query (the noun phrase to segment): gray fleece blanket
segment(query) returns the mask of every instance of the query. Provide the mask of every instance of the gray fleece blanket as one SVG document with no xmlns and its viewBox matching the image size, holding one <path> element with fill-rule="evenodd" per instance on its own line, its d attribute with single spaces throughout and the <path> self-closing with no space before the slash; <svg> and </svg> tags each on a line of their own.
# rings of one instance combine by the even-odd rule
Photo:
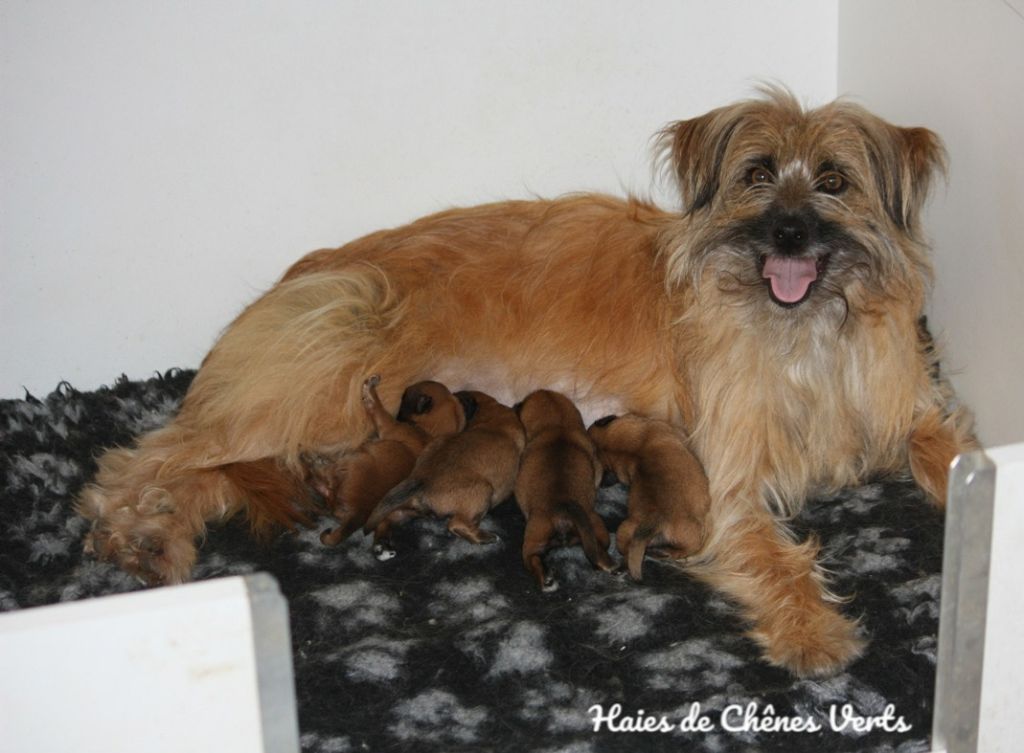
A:
<svg viewBox="0 0 1024 753">
<path fill-rule="evenodd" d="M 558 550 L 548 559 L 561 584 L 554 593 L 542 593 L 520 563 L 523 520 L 513 501 L 499 506 L 484 524 L 502 537 L 498 544 L 478 547 L 450 537 L 439 522 L 416 521 L 399 530 L 395 539 L 399 556 L 381 563 L 359 534 L 334 549 L 321 546 L 316 529 L 287 534 L 261 545 L 233 522 L 213 531 L 199 553 L 197 580 L 264 570 L 275 576 L 289 601 L 302 749 L 308 753 L 354 751 L 524 751 L 578 753 L 624 751 L 926 751 L 932 715 L 943 521 L 906 478 L 886 478 L 810 504 L 793 525 L 800 535 L 819 535 L 835 591 L 850 597 L 845 612 L 859 619 L 871 647 L 846 673 L 827 680 L 799 680 L 760 661 L 731 605 L 675 567 L 648 560 L 641 584 L 592 570 L 579 548 Z M 95 470 L 94 457 L 105 447 L 125 443 L 172 417 L 194 373 L 175 369 L 146 381 L 126 381 L 89 393 L 62 384 L 48 397 L 0 401 L 0 610 L 6 611 L 141 589 L 139 583 L 113 566 L 82 556 L 81 539 L 88 525 L 72 511 L 73 497 Z M 601 490 L 599 510 L 613 531 L 625 514 L 626 488 L 614 486 Z"/>
</svg>

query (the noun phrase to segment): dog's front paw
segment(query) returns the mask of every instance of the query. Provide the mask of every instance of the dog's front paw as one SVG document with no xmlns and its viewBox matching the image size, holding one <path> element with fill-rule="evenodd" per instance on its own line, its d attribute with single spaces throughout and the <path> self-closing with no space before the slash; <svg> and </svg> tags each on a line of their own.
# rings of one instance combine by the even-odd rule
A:
<svg viewBox="0 0 1024 753">
<path fill-rule="evenodd" d="M 762 647 L 765 659 L 770 663 L 785 669 L 800 677 L 819 678 L 831 676 L 840 672 L 863 653 L 866 644 L 858 635 L 857 624 L 823 605 L 801 613 L 789 610 L 769 623 L 757 626 L 749 635 Z"/>
</svg>

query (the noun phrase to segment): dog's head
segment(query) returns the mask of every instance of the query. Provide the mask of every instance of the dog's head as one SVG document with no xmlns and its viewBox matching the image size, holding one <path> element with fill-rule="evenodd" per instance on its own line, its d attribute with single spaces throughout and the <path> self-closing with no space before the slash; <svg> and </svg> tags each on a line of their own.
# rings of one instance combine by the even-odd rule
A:
<svg viewBox="0 0 1024 753">
<path fill-rule="evenodd" d="M 944 150 L 937 136 L 927 129 L 895 127 L 852 103 L 838 101 L 814 110 L 804 110 L 790 93 L 766 87 L 761 98 L 724 107 L 697 118 L 671 124 L 660 134 L 661 151 L 681 190 L 685 215 L 668 260 L 671 282 L 688 278 L 697 287 L 711 283 L 727 297 L 792 319 L 832 308 L 846 316 L 853 310 L 877 307 L 885 298 L 920 299 L 930 275 L 930 266 L 920 230 L 920 211 L 933 176 L 944 167 Z"/>
</svg>

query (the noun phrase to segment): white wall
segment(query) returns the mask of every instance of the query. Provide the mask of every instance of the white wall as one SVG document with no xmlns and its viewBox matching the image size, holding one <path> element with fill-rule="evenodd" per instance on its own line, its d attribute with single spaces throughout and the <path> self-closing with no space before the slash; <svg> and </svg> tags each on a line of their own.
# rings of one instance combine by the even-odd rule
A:
<svg viewBox="0 0 1024 753">
<path fill-rule="evenodd" d="M 1020 639 L 1020 631 L 1024 621 L 1024 605 L 1020 598 L 1020 575 L 1024 561 L 1020 543 L 1024 537 L 1024 443 L 990 450 L 990 455 L 996 466 L 995 495 L 993 502 L 991 552 L 985 627 L 978 750 L 984 753 L 1016 753 L 1020 752 L 1021 700 L 1024 696 L 1024 646 Z"/>
<path fill-rule="evenodd" d="M 976 413 L 981 438 L 988 446 L 1024 440 L 1024 152 L 1024 0 L 981 0 L 969 3 L 952 0 L 842 0 L 839 18 L 839 93 L 856 93 L 861 102 L 887 118 L 906 125 L 927 125 L 944 137 L 952 161 L 948 189 L 939 186 L 925 221 L 934 244 L 937 279 L 929 322 L 945 340 L 945 367 L 953 372 L 953 382 L 962 398 Z"/>
<path fill-rule="evenodd" d="M 84 390 L 109 382 L 123 371 L 134 379 L 171 366 L 196 366 L 222 326 L 300 254 L 455 204 L 583 189 L 649 191 L 649 136 L 667 121 L 696 114 L 750 93 L 757 79 L 777 78 L 813 104 L 835 96 L 838 0 L 593 2 L 532 0 L 513 3 L 438 2 L 250 2 L 185 3 L 66 0 L 46 3 L 0 2 L 0 251 L 0 397 L 21 397 L 23 387 L 43 395 L 65 378 Z"/>
</svg>

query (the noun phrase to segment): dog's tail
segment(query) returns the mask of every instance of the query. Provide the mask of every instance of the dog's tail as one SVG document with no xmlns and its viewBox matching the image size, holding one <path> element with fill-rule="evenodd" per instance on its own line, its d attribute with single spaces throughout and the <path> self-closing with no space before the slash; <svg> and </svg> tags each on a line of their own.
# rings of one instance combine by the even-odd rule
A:
<svg viewBox="0 0 1024 753">
<path fill-rule="evenodd" d="M 629 543 L 626 559 L 629 573 L 632 578 L 637 581 L 642 580 L 642 566 L 646 551 L 656 533 L 656 527 L 642 524 L 638 526 L 632 539 Z"/>
<path fill-rule="evenodd" d="M 598 539 L 590 518 L 584 508 L 577 501 L 569 500 L 555 505 L 555 513 L 564 517 L 576 530 L 579 536 L 581 545 L 589 561 L 596 567 L 605 571 L 611 571 L 615 569 L 615 564 L 608 553 L 607 549 L 602 547 Z"/>
<path fill-rule="evenodd" d="M 377 505 L 363 527 L 363 532 L 367 534 L 375 530 L 382 521 L 398 509 L 407 506 L 415 506 L 424 492 L 424 483 L 420 480 L 410 478 L 402 482 L 390 490 Z"/>
</svg>

